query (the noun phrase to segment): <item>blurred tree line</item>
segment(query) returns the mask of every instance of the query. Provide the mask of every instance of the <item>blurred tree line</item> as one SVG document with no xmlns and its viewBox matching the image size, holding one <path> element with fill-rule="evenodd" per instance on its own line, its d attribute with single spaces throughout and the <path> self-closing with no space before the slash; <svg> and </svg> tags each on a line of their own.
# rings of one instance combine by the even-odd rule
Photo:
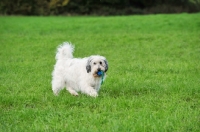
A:
<svg viewBox="0 0 200 132">
<path fill-rule="evenodd" d="M 0 3 L 0 14 L 3 15 L 120 15 L 139 14 L 162 13 L 173 13 L 188 12 L 190 13 L 195 12 L 199 12 L 200 10 L 200 0 L 1 0 Z"/>
</svg>

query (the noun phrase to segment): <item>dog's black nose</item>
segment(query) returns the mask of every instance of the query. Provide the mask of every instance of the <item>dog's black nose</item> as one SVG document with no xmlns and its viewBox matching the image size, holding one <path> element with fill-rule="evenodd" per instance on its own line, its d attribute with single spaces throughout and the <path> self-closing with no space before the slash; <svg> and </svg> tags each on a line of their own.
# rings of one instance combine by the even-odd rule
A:
<svg viewBox="0 0 200 132">
<path fill-rule="evenodd" d="M 102 69 L 98 68 L 97 70 L 100 71 Z"/>
</svg>

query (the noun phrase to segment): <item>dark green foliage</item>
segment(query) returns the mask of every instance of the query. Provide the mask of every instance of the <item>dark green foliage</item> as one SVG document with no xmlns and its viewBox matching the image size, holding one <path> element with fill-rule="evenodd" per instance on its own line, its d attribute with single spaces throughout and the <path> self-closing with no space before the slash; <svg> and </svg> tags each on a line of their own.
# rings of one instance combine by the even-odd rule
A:
<svg viewBox="0 0 200 132">
<path fill-rule="evenodd" d="M 69 15 L 73 14 L 84 15 L 121 15 L 138 14 L 161 13 L 169 13 L 192 12 L 199 12 L 200 10 L 200 0 L 111 0 L 70 0 L 16 0 L 1 0 L 0 3 L 0 14 L 7 15 L 19 14 L 20 15 Z"/>
<path fill-rule="evenodd" d="M 194 3 L 192 0 L 176 0 L 178 1 L 170 0 L 121 0 L 112 0 L 114 1 L 106 0 L 98 0 L 100 1 L 92 0 L 82 1 L 78 0 L 74 0 L 69 2 L 68 6 L 66 6 L 65 11 L 69 14 L 88 14 L 107 15 L 121 15 L 138 14 L 157 13 L 171 13 L 190 12 L 196 12 L 200 11 L 200 1 L 196 0 Z M 193 7 L 195 6 L 196 8 Z"/>
<path fill-rule="evenodd" d="M 0 13 L 3 14 L 10 15 L 14 14 L 27 15 L 45 15 L 58 14 L 62 11 L 58 11 L 63 7 L 66 6 L 69 1 L 70 0 L 1 0 L 0 5 Z"/>
</svg>

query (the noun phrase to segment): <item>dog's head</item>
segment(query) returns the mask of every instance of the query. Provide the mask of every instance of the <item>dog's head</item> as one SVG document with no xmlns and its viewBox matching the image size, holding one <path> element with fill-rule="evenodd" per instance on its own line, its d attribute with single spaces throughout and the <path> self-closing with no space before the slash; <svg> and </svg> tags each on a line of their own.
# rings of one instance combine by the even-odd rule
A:
<svg viewBox="0 0 200 132">
<path fill-rule="evenodd" d="M 94 77 L 98 77 L 97 72 L 100 71 L 107 72 L 108 68 L 108 63 L 105 57 L 97 55 L 95 56 L 90 56 L 88 59 L 86 66 L 87 73 L 91 73 L 90 72 L 92 73 Z"/>
</svg>

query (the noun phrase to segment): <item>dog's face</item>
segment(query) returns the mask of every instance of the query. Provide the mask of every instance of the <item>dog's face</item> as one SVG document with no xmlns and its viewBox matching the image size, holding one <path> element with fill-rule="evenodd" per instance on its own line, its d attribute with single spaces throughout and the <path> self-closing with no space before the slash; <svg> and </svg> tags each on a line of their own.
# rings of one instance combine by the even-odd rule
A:
<svg viewBox="0 0 200 132">
<path fill-rule="evenodd" d="M 92 73 L 94 77 L 99 77 L 97 74 L 98 71 L 101 71 L 106 72 L 108 69 L 108 63 L 105 57 L 101 56 L 97 56 L 99 55 L 95 56 L 90 56 L 88 59 L 86 67 L 87 73 L 91 73 L 90 72 Z"/>
</svg>

